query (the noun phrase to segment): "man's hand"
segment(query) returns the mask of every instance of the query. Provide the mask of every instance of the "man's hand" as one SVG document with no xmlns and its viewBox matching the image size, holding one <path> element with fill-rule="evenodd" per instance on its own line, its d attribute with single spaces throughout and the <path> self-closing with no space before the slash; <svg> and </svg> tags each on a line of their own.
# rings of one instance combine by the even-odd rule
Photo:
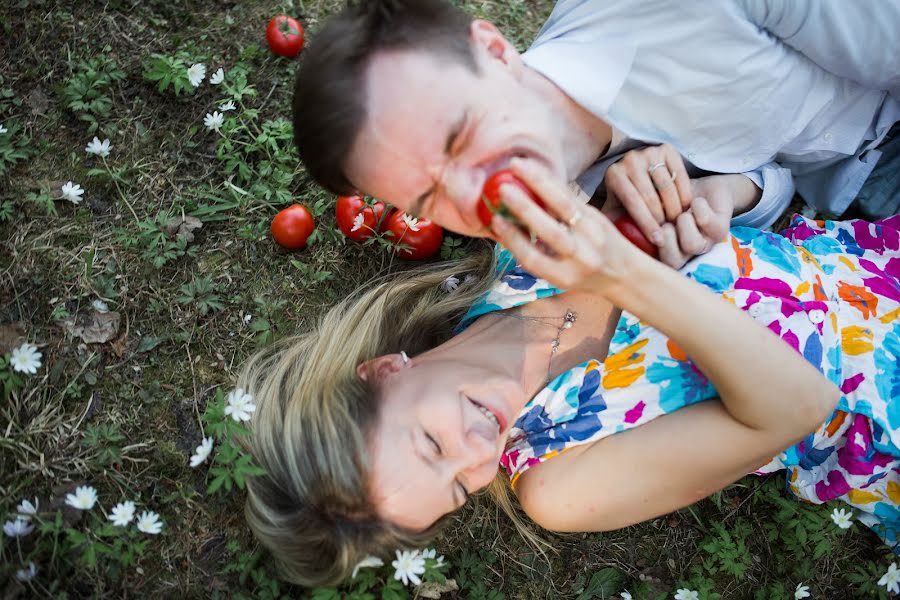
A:
<svg viewBox="0 0 900 600">
<path fill-rule="evenodd" d="M 679 268 L 693 257 L 708 252 L 715 244 L 724 240 L 728 233 L 734 208 L 734 195 L 728 179 L 734 175 L 702 177 L 691 181 L 695 196 L 688 210 L 677 216 L 674 222 L 666 222 L 661 225 L 663 240 L 659 250 L 660 261 L 674 268 Z M 745 179 L 741 174 L 736 176 Z"/>
</svg>

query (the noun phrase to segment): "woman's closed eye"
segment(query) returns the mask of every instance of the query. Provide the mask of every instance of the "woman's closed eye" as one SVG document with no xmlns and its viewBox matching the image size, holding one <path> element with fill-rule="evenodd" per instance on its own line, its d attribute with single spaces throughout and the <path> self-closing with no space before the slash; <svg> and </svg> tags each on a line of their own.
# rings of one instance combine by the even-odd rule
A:
<svg viewBox="0 0 900 600">
<path fill-rule="evenodd" d="M 460 507 L 466 503 L 470 495 L 466 487 L 456 478 L 454 482 L 458 489 L 460 497 L 458 503 Z M 443 455 L 441 446 L 433 436 L 426 432 L 425 433 L 426 437 L 433 446 L 436 456 L 439 457 Z M 458 494 L 454 494 L 455 497 Z"/>
</svg>

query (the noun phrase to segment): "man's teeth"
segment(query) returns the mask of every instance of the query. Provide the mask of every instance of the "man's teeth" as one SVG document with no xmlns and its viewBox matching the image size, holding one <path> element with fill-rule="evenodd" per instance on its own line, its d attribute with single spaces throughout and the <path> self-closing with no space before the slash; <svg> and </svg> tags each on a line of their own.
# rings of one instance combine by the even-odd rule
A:
<svg viewBox="0 0 900 600">
<path fill-rule="evenodd" d="M 499 423 L 497 419 L 493 413 L 489 410 L 482 406 L 477 405 L 477 407 L 493 424 L 499 428 Z"/>
</svg>

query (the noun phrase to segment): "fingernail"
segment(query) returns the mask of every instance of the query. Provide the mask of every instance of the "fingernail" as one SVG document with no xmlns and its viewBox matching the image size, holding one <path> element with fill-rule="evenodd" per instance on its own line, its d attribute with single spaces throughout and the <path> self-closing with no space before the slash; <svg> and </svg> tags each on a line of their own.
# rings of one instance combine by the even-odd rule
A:
<svg viewBox="0 0 900 600">
<path fill-rule="evenodd" d="M 654 244 L 658 246 L 662 244 L 663 240 L 663 234 L 659 231 L 654 231 L 650 237 L 650 241 Z"/>
</svg>

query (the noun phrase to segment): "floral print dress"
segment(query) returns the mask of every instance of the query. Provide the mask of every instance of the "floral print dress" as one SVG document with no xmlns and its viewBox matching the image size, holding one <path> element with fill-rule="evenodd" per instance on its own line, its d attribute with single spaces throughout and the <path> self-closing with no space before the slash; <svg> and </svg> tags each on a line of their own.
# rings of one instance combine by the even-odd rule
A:
<svg viewBox="0 0 900 600">
<path fill-rule="evenodd" d="M 800 498 L 817 504 L 839 499 L 855 508 L 856 517 L 877 532 L 897 552 L 900 533 L 900 215 L 875 223 L 858 220 L 842 222 L 809 220 L 798 215 L 781 235 L 742 227 L 733 228 L 727 240 L 688 264 L 680 271 L 744 310 L 783 339 L 842 390 L 837 410 L 820 428 L 755 471 L 762 475 L 785 469 L 789 491 Z M 622 312 L 605 361 L 590 360 L 558 376 L 526 405 L 514 426 L 501 462 L 514 484 L 524 471 L 569 449 L 637 426 L 688 405 L 718 397 L 716 390 L 677 344 L 635 316 Z M 506 250 L 499 250 L 502 279 L 470 309 L 460 326 L 465 327 L 480 315 L 521 305 L 562 291 L 520 269 Z"/>
</svg>

